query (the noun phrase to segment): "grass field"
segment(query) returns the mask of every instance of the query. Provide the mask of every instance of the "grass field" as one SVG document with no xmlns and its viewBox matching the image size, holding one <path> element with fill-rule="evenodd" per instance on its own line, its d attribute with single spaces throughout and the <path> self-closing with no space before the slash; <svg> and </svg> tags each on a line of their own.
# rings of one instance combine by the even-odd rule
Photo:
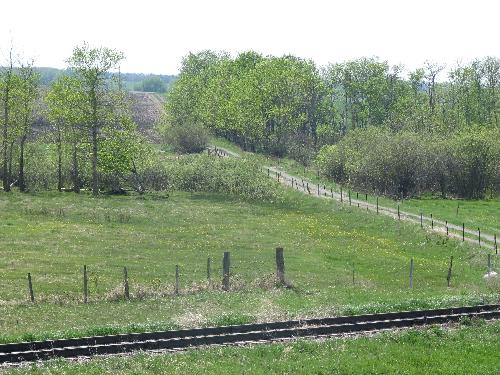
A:
<svg viewBox="0 0 500 375">
<path fill-rule="evenodd" d="M 483 233 L 496 234 L 500 239 L 500 197 L 481 200 L 449 199 L 444 199 L 440 197 L 428 195 L 420 198 L 414 198 L 401 201 L 395 200 L 385 197 L 379 197 L 379 204 L 388 207 L 396 209 L 399 203 L 401 210 L 419 215 L 421 213 L 428 217 L 432 214 L 434 218 L 461 226 L 463 222 L 466 227 L 475 230 L 479 227 Z M 295 160 L 285 158 L 281 159 L 268 157 L 263 155 L 256 154 L 244 153 L 240 148 L 226 140 L 217 138 L 212 140 L 213 144 L 217 145 L 246 156 L 258 159 L 263 165 L 272 166 L 278 166 L 291 175 L 302 176 L 313 182 L 332 187 L 339 192 L 340 186 L 317 175 L 316 169 L 313 167 L 306 168 Z M 368 193 L 368 203 L 376 204 L 376 196 Z M 360 199 L 365 200 L 365 192 L 358 192 Z M 356 198 L 356 192 L 352 191 L 352 197 Z M 345 186 L 343 191 L 347 194 L 347 189 Z"/>
<path fill-rule="evenodd" d="M 164 195 L 90 197 L 84 194 L 77 196 L 70 193 L 1 194 L 0 202 L 0 341 L 10 341 L 208 325 L 218 325 L 289 318 L 443 306 L 498 301 L 499 284 L 485 282 L 486 251 L 428 233 L 415 226 L 302 195 L 295 192 L 287 192 L 284 202 L 264 203 L 245 201 L 212 194 L 173 193 L 168 198 Z M 274 249 L 277 245 L 285 248 L 286 274 L 294 288 L 279 288 L 274 285 Z M 219 289 L 223 251 L 231 251 L 233 291 L 226 293 Z M 82 304 L 82 268 L 85 263 L 89 270 L 90 304 Z M 123 301 L 122 275 L 123 265 L 128 267 L 132 301 Z M 176 263 L 181 268 L 181 296 L 173 296 L 174 271 Z M 28 303 L 26 275 L 32 273 L 36 303 Z M 410 257 L 415 259 L 414 289 L 408 289 L 408 272 Z M 450 255 L 454 257 L 452 287 L 446 288 L 446 276 Z M 206 280 L 207 256 L 213 259 L 213 286 L 209 286 Z M 499 261 L 493 256 L 494 267 Z"/>
<path fill-rule="evenodd" d="M 149 374 L 178 373 L 203 374 L 393 374 L 500 374 L 500 362 L 497 355 L 500 349 L 500 322 L 486 323 L 479 321 L 470 325 L 456 325 L 446 328 L 438 327 L 380 334 L 370 337 L 329 339 L 322 342 L 308 341 L 297 341 L 292 343 L 251 346 L 239 348 L 233 347 L 192 350 L 175 354 L 137 354 L 130 357 L 112 357 L 95 359 L 89 362 L 80 363 L 58 360 L 25 368 L 7 371 L 6 374 L 43 374 L 47 373 L 70 374 Z"/>
</svg>

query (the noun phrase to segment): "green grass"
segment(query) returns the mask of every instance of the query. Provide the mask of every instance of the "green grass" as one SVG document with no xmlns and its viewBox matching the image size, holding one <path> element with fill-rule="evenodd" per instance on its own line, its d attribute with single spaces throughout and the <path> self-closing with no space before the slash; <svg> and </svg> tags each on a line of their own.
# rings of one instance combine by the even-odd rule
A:
<svg viewBox="0 0 500 375">
<path fill-rule="evenodd" d="M 288 192 L 281 203 L 256 203 L 210 194 L 173 193 L 170 197 L 154 194 L 93 198 L 84 194 L 77 196 L 71 193 L 0 194 L 0 342 L 196 326 L 219 325 L 300 317 L 355 313 L 479 303 L 499 300 L 499 283 L 485 283 L 486 251 L 428 233 L 413 225 L 349 208 L 333 202 L 306 197 L 296 192 Z M 273 286 L 274 250 L 278 245 L 285 248 L 286 276 L 295 288 L 285 289 Z M 227 294 L 219 289 L 223 251 L 231 251 L 233 290 Z M 82 268 L 85 263 L 89 270 L 90 304 L 82 304 Z M 124 265 L 128 268 L 133 301 L 123 301 L 122 274 Z M 181 272 L 181 296 L 173 296 L 174 266 L 179 264 Z M 36 303 L 28 303 L 26 275 L 32 273 Z M 452 254 L 454 258 L 452 288 L 446 288 L 447 262 Z M 408 270 L 410 258 L 415 258 L 415 277 L 413 290 L 408 289 Z M 206 282 L 206 257 L 213 258 L 213 289 Z M 493 256 L 494 267 L 499 261 Z"/>
<path fill-rule="evenodd" d="M 471 325 L 455 325 L 450 328 L 434 327 L 423 329 L 386 333 L 368 337 L 329 339 L 322 342 L 301 340 L 289 343 L 271 344 L 242 347 L 228 347 L 201 349 L 172 354 L 136 354 L 129 357 L 111 357 L 94 359 L 88 362 L 80 363 L 63 360 L 56 360 L 41 364 L 34 364 L 29 367 L 7 371 L 8 374 L 41 374 L 48 373 L 71 374 L 156 374 L 162 373 L 209 374 L 384 374 L 500 374 L 500 362 L 497 357 L 500 347 L 500 322 L 486 323 L 480 321 Z"/>
<path fill-rule="evenodd" d="M 435 219 L 452 223 L 460 226 L 464 223 L 466 227 L 475 230 L 479 227 L 483 233 L 496 234 L 500 238 L 500 197 L 481 200 L 447 199 L 438 196 L 426 195 L 426 196 L 399 201 L 385 197 L 379 197 L 379 205 L 396 209 L 399 203 L 401 210 L 419 215 L 421 213 L 428 218 L 432 214 Z M 340 185 L 318 176 L 317 171 L 314 167 L 306 167 L 294 160 L 286 158 L 274 158 L 259 154 L 245 153 L 237 146 L 226 140 L 217 138 L 212 140 L 213 144 L 258 160 L 264 165 L 279 167 L 291 175 L 302 176 L 315 183 L 319 183 L 340 192 Z M 368 193 L 368 203 L 376 204 L 376 196 Z M 366 200 L 365 192 L 358 192 L 361 200 Z M 356 192 L 354 189 L 351 193 L 352 199 L 356 198 Z M 343 191 L 347 194 L 349 188 L 345 187 Z"/>
</svg>

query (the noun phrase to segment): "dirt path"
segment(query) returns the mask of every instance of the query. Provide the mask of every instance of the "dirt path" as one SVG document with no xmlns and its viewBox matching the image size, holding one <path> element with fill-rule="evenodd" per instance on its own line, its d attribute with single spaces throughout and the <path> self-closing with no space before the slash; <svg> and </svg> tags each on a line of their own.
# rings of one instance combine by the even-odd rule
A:
<svg viewBox="0 0 500 375">
<path fill-rule="evenodd" d="M 328 199 L 333 199 L 347 205 L 389 216 L 397 220 L 403 220 L 412 222 L 440 234 L 479 245 L 483 247 L 497 251 L 495 243 L 495 236 L 491 234 L 481 232 L 479 242 L 479 232 L 466 227 L 458 226 L 438 219 L 397 210 L 350 197 L 346 192 L 339 192 L 311 182 L 306 179 L 288 174 L 280 168 L 269 166 L 264 166 L 264 169 L 270 178 L 274 178 L 284 185 L 306 194 L 319 198 Z M 223 148 L 216 148 L 214 149 L 220 156 L 229 157 L 241 157 L 236 153 Z"/>
</svg>

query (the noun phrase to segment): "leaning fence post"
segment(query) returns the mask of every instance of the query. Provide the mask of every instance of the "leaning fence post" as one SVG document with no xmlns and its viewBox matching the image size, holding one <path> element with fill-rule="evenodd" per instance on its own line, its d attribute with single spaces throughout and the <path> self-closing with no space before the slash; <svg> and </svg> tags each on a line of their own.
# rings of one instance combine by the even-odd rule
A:
<svg viewBox="0 0 500 375">
<path fill-rule="evenodd" d="M 175 295 L 178 295 L 179 293 L 179 267 L 177 264 L 175 267 Z"/>
<path fill-rule="evenodd" d="M 223 290 L 228 291 L 230 286 L 230 253 L 228 252 L 224 252 L 223 263 Z"/>
<path fill-rule="evenodd" d="M 124 295 L 126 299 L 130 299 L 129 289 L 128 274 L 127 269 L 125 266 L 123 270 L 124 280 Z"/>
<path fill-rule="evenodd" d="M 285 268 L 284 259 L 283 248 L 278 247 L 280 248 L 276 248 L 276 271 L 277 281 L 280 285 L 284 285 L 285 283 Z"/>
<path fill-rule="evenodd" d="M 411 258 L 410 265 L 409 282 L 410 289 L 411 288 L 413 288 L 413 279 L 414 263 L 413 258 Z"/>
<path fill-rule="evenodd" d="M 452 274 L 453 257 L 452 255 L 450 258 L 450 263 L 448 271 L 447 280 L 447 286 L 450 287 L 451 280 Z"/>
<path fill-rule="evenodd" d="M 30 300 L 33 304 L 35 300 L 34 298 L 34 294 L 33 290 L 31 274 L 29 272 L 27 276 L 28 278 L 28 287 L 30 296 Z"/>
<path fill-rule="evenodd" d="M 87 303 L 88 301 L 88 280 L 87 271 L 87 267 L 88 266 L 84 265 L 83 270 L 83 279 L 84 303 Z"/>
</svg>

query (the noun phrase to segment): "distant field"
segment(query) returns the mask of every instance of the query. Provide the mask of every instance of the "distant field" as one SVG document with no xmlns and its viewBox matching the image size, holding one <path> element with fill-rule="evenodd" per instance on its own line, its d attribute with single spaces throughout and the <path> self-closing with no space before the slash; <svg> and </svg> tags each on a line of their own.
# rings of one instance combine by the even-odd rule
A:
<svg viewBox="0 0 500 375">
<path fill-rule="evenodd" d="M 93 198 L 84 194 L 77 196 L 70 193 L 0 194 L 0 341 L 122 332 L 285 319 L 289 318 L 466 304 L 497 301 L 500 297 L 498 284 L 485 282 L 486 251 L 428 233 L 413 225 L 366 213 L 337 204 L 288 192 L 284 202 L 268 203 L 248 202 L 212 194 L 173 193 L 170 197 L 154 194 Z M 207 256 L 213 259 L 213 282 L 219 286 L 223 251 L 231 251 L 234 290 L 228 293 L 208 287 L 206 280 Z M 285 248 L 286 275 L 294 287 L 286 290 L 274 286 L 274 250 L 278 245 Z M 90 304 L 82 304 L 82 266 L 89 265 Z M 132 302 L 123 301 L 122 275 L 124 265 L 128 267 Z M 172 296 L 175 264 L 180 266 L 181 296 Z M 28 303 L 26 274 L 32 273 L 36 304 Z M 414 289 L 408 289 L 408 270 L 411 257 L 415 260 Z M 452 287 L 446 288 L 446 276 L 450 255 L 454 257 Z M 498 266 L 497 258 L 493 257 L 494 267 Z"/>
<path fill-rule="evenodd" d="M 192 350 L 178 353 L 156 354 L 136 354 L 129 357 L 111 357 L 94 359 L 88 362 L 78 363 L 62 360 L 56 360 L 22 369 L 7 370 L 7 374 L 41 374 L 50 373 L 79 374 L 157 374 L 161 373 L 218 374 L 374 374 L 500 374 L 500 362 L 497 357 L 500 347 L 500 322 L 484 323 L 479 321 L 470 325 L 461 325 L 444 328 L 440 327 L 379 334 L 369 337 L 328 339 L 322 342 L 308 341 L 240 347 L 227 347 Z"/>
</svg>

